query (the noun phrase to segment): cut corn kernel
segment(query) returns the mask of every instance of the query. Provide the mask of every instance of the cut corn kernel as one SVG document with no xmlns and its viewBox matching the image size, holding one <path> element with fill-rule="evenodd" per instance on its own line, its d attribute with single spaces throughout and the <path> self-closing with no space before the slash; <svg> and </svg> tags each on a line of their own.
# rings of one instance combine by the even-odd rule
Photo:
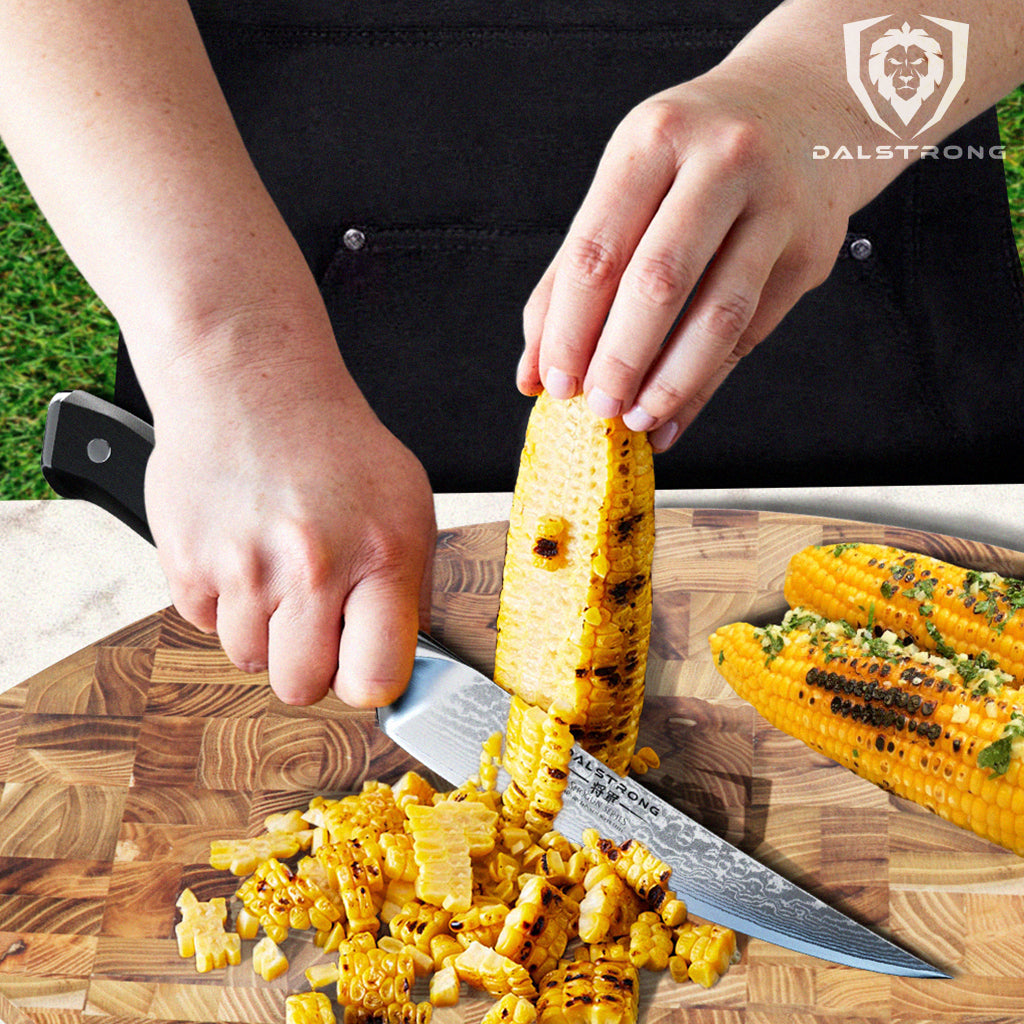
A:
<svg viewBox="0 0 1024 1024">
<path fill-rule="evenodd" d="M 253 969 L 264 981 L 271 981 L 285 973 L 288 968 L 288 961 L 283 952 L 268 935 L 255 944 L 252 955 L 252 963 Z"/>
<path fill-rule="evenodd" d="M 285 1000 L 286 1018 L 286 1024 L 336 1024 L 336 1020 L 329 998 L 322 993 L 316 992 L 290 994 Z"/>
<path fill-rule="evenodd" d="M 533 1003 L 528 999 L 510 993 L 502 997 L 487 1011 L 481 1020 L 480 1024 L 532 1024 L 537 1018 L 537 1010 Z"/>
<path fill-rule="evenodd" d="M 224 926 L 227 914 L 225 898 L 217 897 L 205 902 L 199 901 L 187 887 L 178 898 L 177 905 L 183 918 L 175 927 L 179 955 L 184 958 L 195 956 L 197 972 L 205 973 L 211 970 L 239 964 L 241 959 L 241 939 L 236 933 L 228 933 Z"/>
</svg>

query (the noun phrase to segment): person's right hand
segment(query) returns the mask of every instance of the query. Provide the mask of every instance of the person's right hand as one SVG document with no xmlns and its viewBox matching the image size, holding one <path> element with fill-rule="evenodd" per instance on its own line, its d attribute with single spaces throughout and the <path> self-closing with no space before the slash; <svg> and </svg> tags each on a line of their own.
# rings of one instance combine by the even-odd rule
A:
<svg viewBox="0 0 1024 1024">
<path fill-rule="evenodd" d="M 216 631 L 232 663 L 247 671 L 269 670 L 270 685 L 285 703 L 314 703 L 332 688 L 345 702 L 358 707 L 379 706 L 399 696 L 411 674 L 418 628 L 427 628 L 435 531 L 432 495 L 425 472 L 413 455 L 379 422 L 353 384 L 331 339 L 334 359 L 314 344 L 308 357 L 283 361 L 270 341 L 265 362 L 209 367 L 176 383 L 173 369 L 162 377 L 154 412 L 156 443 L 146 475 L 146 511 L 175 606 L 184 617 L 203 630 Z"/>
</svg>

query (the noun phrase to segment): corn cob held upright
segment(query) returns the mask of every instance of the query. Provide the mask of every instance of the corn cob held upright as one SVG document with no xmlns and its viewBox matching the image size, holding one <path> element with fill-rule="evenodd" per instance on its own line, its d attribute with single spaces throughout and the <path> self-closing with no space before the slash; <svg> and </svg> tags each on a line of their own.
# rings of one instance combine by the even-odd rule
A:
<svg viewBox="0 0 1024 1024">
<path fill-rule="evenodd" d="M 1017 679 L 1016 686 L 1024 686 L 1024 581 L 988 572 L 966 569 L 929 556 L 889 546 L 867 543 L 838 543 L 806 547 L 791 558 L 784 586 L 785 598 L 791 607 L 804 607 L 829 619 L 844 620 L 856 627 L 877 626 L 912 640 L 917 646 L 949 656 L 952 652 L 991 661 Z"/>
<path fill-rule="evenodd" d="M 651 568 L 654 538 L 654 479 L 651 449 L 645 434 L 630 431 L 620 420 L 603 420 L 591 413 L 584 399 L 556 400 L 542 392 L 531 414 L 511 511 L 498 620 L 495 678 L 505 689 L 546 712 L 554 706 L 570 722 L 576 741 L 614 770 L 624 775 L 634 752 L 643 697 L 644 676 L 651 621 Z M 516 750 L 507 750 L 505 758 L 515 760 Z"/>
<path fill-rule="evenodd" d="M 962 656 L 944 657 L 902 642 L 889 630 L 880 635 L 839 621 L 829 621 L 803 609 L 792 609 L 780 625 L 757 627 L 739 622 L 720 628 L 709 639 L 715 665 L 736 692 L 754 706 L 769 722 L 877 785 L 918 803 L 960 826 L 1024 856 L 1024 776 L 1020 772 L 1024 749 L 1024 697 L 1007 674 Z"/>
</svg>

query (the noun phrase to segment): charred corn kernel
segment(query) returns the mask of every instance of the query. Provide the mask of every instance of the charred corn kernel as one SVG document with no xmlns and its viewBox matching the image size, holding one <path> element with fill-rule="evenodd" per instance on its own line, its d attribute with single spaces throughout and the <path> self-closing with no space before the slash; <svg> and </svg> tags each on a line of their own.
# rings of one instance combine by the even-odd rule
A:
<svg viewBox="0 0 1024 1024">
<path fill-rule="evenodd" d="M 481 1020 L 481 1024 L 532 1024 L 537 1018 L 537 1009 L 530 1000 L 510 993 L 502 997 L 488 1009 Z"/>
<path fill-rule="evenodd" d="M 320 963 L 312 965 L 303 972 L 311 988 L 315 989 L 322 988 L 337 981 L 339 975 L 338 964 L 334 963 Z"/>
<path fill-rule="evenodd" d="M 315 860 L 332 880 L 343 907 L 348 934 L 365 931 L 375 936 L 379 928 L 378 912 L 384 897 L 384 876 L 379 849 L 373 841 L 354 838 L 346 841 L 332 841 L 316 851 Z"/>
<path fill-rule="evenodd" d="M 449 923 L 449 929 L 464 950 L 475 942 L 490 947 L 494 946 L 502 930 L 510 908 L 502 902 L 489 901 L 474 904 L 467 911 L 453 915 Z"/>
<path fill-rule="evenodd" d="M 584 837 L 586 844 L 597 855 L 613 866 L 616 872 L 642 899 L 646 900 L 651 909 L 658 910 L 666 899 L 675 899 L 675 894 L 666 888 L 671 875 L 671 868 L 638 841 L 628 839 L 617 845 L 613 841 L 599 837 L 595 830 L 585 830 Z"/>
<path fill-rule="evenodd" d="M 663 971 L 667 966 L 674 949 L 674 941 L 671 928 L 663 923 L 659 915 L 651 911 L 644 911 L 630 927 L 629 960 L 636 968 L 644 968 L 654 971 Z"/>
<path fill-rule="evenodd" d="M 466 911 L 471 905 L 473 877 L 471 859 L 475 851 L 479 856 L 494 848 L 498 815 L 482 804 L 472 801 L 443 801 L 432 806 L 408 805 L 406 809 L 414 844 L 414 856 L 420 871 L 415 882 L 418 899 L 454 912 Z"/>
<path fill-rule="evenodd" d="M 240 840 L 213 840 L 210 845 L 210 865 L 217 870 L 227 870 L 237 876 L 249 875 L 260 863 L 270 858 L 286 859 L 295 855 L 302 849 L 303 837 L 296 831 L 279 831 Z"/>
<path fill-rule="evenodd" d="M 635 774 L 644 774 L 650 769 L 660 767 L 660 759 L 656 752 L 648 745 L 637 750 L 630 760 L 630 770 Z"/>
<path fill-rule="evenodd" d="M 638 982 L 636 970 L 628 961 L 617 959 L 563 961 L 542 980 L 536 1005 L 539 1024 L 632 1024 L 636 1020 L 638 1004 Z"/>
<path fill-rule="evenodd" d="M 429 998 L 432 1006 L 453 1006 L 459 1002 L 460 994 L 460 981 L 453 964 L 439 969 L 432 977 L 429 984 Z"/>
<path fill-rule="evenodd" d="M 271 981 L 285 973 L 288 968 L 288 961 L 283 952 L 269 936 L 265 936 L 253 947 L 252 960 L 253 969 L 264 981 Z"/>
<path fill-rule="evenodd" d="M 636 742 L 651 619 L 650 573 L 654 525 L 654 473 L 650 447 L 645 434 L 631 432 L 618 420 L 606 421 L 592 415 L 583 396 L 560 402 L 542 392 L 532 411 L 511 510 L 498 619 L 495 680 L 529 704 L 547 709 L 557 702 L 571 712 L 580 744 L 619 773 L 625 773 Z"/>
<path fill-rule="evenodd" d="M 526 968 L 509 958 L 475 941 L 451 961 L 459 977 L 473 987 L 483 989 L 496 998 L 509 993 L 531 998 L 536 995 L 536 988 Z"/>
<path fill-rule="evenodd" d="M 227 915 L 226 900 L 220 896 L 204 902 L 197 899 L 190 889 L 185 888 L 176 902 L 183 918 L 175 927 L 179 955 L 184 958 L 195 957 L 197 972 L 204 973 L 227 966 L 239 964 L 241 959 L 241 940 L 237 933 L 228 933 L 224 927 Z"/>
<path fill-rule="evenodd" d="M 431 804 L 436 791 L 430 783 L 416 772 L 409 771 L 393 786 L 393 796 L 396 802 L 401 807 L 405 807 L 408 803 Z"/>
<path fill-rule="evenodd" d="M 542 740 L 536 772 L 529 790 L 529 801 L 525 811 L 525 826 L 531 833 L 542 834 L 549 831 L 562 806 L 562 796 L 568 782 L 569 768 L 574 740 L 572 735 L 570 714 L 554 703 L 547 713 L 542 726 Z"/>
<path fill-rule="evenodd" d="M 389 931 L 393 937 L 424 952 L 429 953 L 431 941 L 435 936 L 446 933 L 452 914 L 435 906 L 415 900 L 406 904 L 399 913 L 394 916 L 389 923 Z"/>
<path fill-rule="evenodd" d="M 803 606 L 828 619 L 844 620 L 858 628 L 870 624 L 912 639 L 916 646 L 942 654 L 950 649 L 973 658 L 983 654 L 1018 681 L 1013 686 L 1024 686 L 1024 581 L 967 569 L 928 556 L 889 546 L 864 543 L 840 543 L 808 547 L 791 558 L 783 591 L 790 606 Z"/>
<path fill-rule="evenodd" d="M 616 872 L 611 863 L 603 862 L 590 870 L 584 878 L 585 895 L 579 905 L 580 912 L 578 926 L 580 940 L 589 944 L 601 942 L 608 938 L 628 934 L 632 923 L 643 909 L 642 901 Z"/>
<path fill-rule="evenodd" d="M 501 931 L 494 945 L 495 951 L 525 966 L 536 979 L 554 967 L 565 951 L 579 913 L 578 905 L 564 896 L 557 888 L 540 876 L 534 875 L 524 885 L 514 908 L 508 912 Z"/>
<path fill-rule="evenodd" d="M 286 1024 L 337 1024 L 329 998 L 325 994 L 317 992 L 307 992 L 288 995 L 285 1000 Z"/>
<path fill-rule="evenodd" d="M 740 622 L 724 627 L 711 636 L 712 660 L 733 689 L 774 725 L 884 789 L 919 803 L 947 820 L 1024 855 L 1024 836 L 1017 831 L 1013 814 L 1002 816 L 1000 806 L 1009 806 L 1024 788 L 1019 747 L 1014 747 L 1014 734 L 1024 733 L 1024 694 L 1008 688 L 995 695 L 967 688 L 955 660 L 908 649 L 892 639 L 794 610 L 777 626 L 757 628 Z"/>
<path fill-rule="evenodd" d="M 708 923 L 699 924 L 688 921 L 677 933 L 674 957 L 670 958 L 669 967 L 675 980 L 682 981 L 688 978 L 705 987 L 711 987 L 728 969 L 736 954 L 736 936 L 731 929 Z"/>
</svg>

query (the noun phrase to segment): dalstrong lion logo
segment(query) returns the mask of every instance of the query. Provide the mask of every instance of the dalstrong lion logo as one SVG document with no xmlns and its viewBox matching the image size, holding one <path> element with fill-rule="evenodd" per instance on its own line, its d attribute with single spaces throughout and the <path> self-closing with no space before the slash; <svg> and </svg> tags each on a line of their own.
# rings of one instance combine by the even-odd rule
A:
<svg viewBox="0 0 1024 1024">
<path fill-rule="evenodd" d="M 915 137 L 937 122 L 948 110 L 966 78 L 967 24 L 921 15 L 923 24 L 918 25 L 885 16 L 844 25 L 847 77 L 858 98 L 873 121 L 898 137 Z"/>
</svg>

